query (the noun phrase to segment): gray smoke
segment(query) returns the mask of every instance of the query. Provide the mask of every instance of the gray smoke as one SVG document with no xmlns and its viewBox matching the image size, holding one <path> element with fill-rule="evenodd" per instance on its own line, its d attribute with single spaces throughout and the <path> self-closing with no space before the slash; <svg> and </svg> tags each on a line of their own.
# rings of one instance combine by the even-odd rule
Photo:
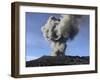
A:
<svg viewBox="0 0 100 80">
<path fill-rule="evenodd" d="M 52 51 L 51 55 L 54 56 L 64 56 L 65 54 L 65 50 L 67 46 L 66 43 L 68 40 L 73 40 L 75 36 L 76 36 L 79 31 L 79 25 L 82 18 L 82 16 L 80 15 L 61 15 L 61 17 L 59 18 L 53 17 L 55 16 L 50 16 L 47 21 L 45 25 L 41 28 L 44 38 L 50 42 L 51 44 Z"/>
</svg>

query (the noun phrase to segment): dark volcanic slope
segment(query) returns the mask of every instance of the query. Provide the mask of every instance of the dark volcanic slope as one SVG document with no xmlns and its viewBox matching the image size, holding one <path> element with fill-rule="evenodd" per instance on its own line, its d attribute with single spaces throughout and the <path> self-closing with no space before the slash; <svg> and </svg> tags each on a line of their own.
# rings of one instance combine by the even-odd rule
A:
<svg viewBox="0 0 100 80">
<path fill-rule="evenodd" d="M 43 56 L 39 58 L 34 60 L 28 61 L 26 63 L 26 67 L 30 67 L 41 66 L 57 66 L 60 65 L 58 66 L 63 65 L 74 65 L 85 64 L 89 64 L 89 56 L 85 56 L 81 57 L 77 56 L 54 56 L 56 57 L 50 56 Z"/>
</svg>

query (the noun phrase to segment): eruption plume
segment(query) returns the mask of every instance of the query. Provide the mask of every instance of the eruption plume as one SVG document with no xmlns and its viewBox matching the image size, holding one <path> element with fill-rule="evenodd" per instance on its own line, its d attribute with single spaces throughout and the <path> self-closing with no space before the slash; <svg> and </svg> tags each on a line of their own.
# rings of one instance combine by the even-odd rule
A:
<svg viewBox="0 0 100 80">
<path fill-rule="evenodd" d="M 45 25 L 41 28 L 44 38 L 50 42 L 51 44 L 52 51 L 51 56 L 63 56 L 65 55 L 65 51 L 67 46 L 66 44 L 68 40 L 73 40 L 76 35 L 78 34 L 79 30 L 79 25 L 82 18 L 82 16 L 80 15 L 61 15 L 61 17 L 59 18 L 53 17 L 55 16 L 50 16 L 47 21 Z"/>
</svg>

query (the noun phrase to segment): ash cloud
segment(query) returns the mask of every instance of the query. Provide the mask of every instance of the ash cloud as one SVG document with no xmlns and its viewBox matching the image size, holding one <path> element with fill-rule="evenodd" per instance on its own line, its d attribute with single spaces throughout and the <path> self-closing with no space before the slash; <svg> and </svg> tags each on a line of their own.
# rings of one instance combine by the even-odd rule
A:
<svg viewBox="0 0 100 80">
<path fill-rule="evenodd" d="M 73 40 L 78 33 L 79 31 L 79 26 L 81 19 L 82 21 L 82 16 L 80 15 L 61 15 L 61 17 L 59 18 L 53 17 L 55 16 L 50 16 L 44 26 L 41 28 L 44 38 L 50 42 L 52 50 L 51 55 L 54 56 L 64 56 L 65 54 L 65 50 L 67 46 L 66 44 L 68 40 Z"/>
</svg>

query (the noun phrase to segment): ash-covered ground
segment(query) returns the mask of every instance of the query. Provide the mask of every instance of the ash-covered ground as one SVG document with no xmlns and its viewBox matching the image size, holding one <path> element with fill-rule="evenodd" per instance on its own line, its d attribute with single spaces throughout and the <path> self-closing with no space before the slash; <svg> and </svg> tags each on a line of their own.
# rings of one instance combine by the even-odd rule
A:
<svg viewBox="0 0 100 80">
<path fill-rule="evenodd" d="M 67 65 L 78 65 L 85 64 L 89 64 L 89 56 L 80 56 L 82 57 L 78 56 L 43 56 L 39 58 L 34 60 L 28 61 L 26 61 L 26 67 L 33 67 L 46 66 L 54 66 Z"/>
</svg>

